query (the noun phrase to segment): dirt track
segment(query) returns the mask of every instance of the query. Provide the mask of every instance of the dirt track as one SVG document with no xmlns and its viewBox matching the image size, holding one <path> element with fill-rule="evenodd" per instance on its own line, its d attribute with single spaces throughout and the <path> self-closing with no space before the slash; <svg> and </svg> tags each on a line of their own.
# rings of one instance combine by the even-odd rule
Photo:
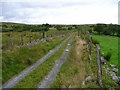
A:
<svg viewBox="0 0 120 90">
<path fill-rule="evenodd" d="M 50 84 L 55 80 L 57 72 L 58 72 L 62 64 L 64 63 L 69 52 L 71 41 L 72 43 L 72 38 L 68 43 L 68 45 L 64 51 L 61 56 L 56 62 L 54 66 L 47 76 L 45 76 L 43 80 L 38 84 L 37 88 L 49 88 Z"/>
</svg>

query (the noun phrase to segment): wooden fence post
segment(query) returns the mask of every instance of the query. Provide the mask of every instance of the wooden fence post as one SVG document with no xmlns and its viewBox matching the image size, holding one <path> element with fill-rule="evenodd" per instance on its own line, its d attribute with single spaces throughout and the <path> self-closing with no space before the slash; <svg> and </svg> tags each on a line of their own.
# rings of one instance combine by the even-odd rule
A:
<svg viewBox="0 0 120 90">
<path fill-rule="evenodd" d="M 92 43 L 92 42 L 89 31 L 87 31 L 87 42 L 89 46 L 89 52 L 91 56 Z"/>
<path fill-rule="evenodd" d="M 40 37 L 39 39 L 41 40 L 42 38 L 42 33 L 40 32 L 39 31 Z"/>
<path fill-rule="evenodd" d="M 89 61 L 89 63 L 91 63 L 92 57 L 91 56 L 92 46 L 92 42 L 90 36 L 89 31 L 86 31 L 86 36 L 87 46 L 87 50 L 89 53 L 88 57 Z"/>
<path fill-rule="evenodd" d="M 43 38 L 45 38 L 45 31 L 41 32 L 43 33 Z"/>
<path fill-rule="evenodd" d="M 23 39 L 23 35 L 21 33 L 21 44 L 23 45 L 24 44 Z"/>
<path fill-rule="evenodd" d="M 79 29 L 78 31 L 78 38 L 79 36 Z"/>
<path fill-rule="evenodd" d="M 91 56 L 92 46 L 92 41 L 90 35 L 89 36 L 89 52 Z"/>
<path fill-rule="evenodd" d="M 37 40 L 37 36 L 35 31 L 34 34 L 34 39 Z"/>
<path fill-rule="evenodd" d="M 31 44 L 31 39 L 32 35 L 29 35 L 29 41 Z"/>
<path fill-rule="evenodd" d="M 98 44 L 96 44 L 97 57 L 97 61 L 98 71 L 98 76 L 97 74 L 99 86 L 102 88 L 103 87 L 102 80 L 102 70 L 100 58 L 100 48 Z"/>
<path fill-rule="evenodd" d="M 12 35 L 11 34 L 9 35 L 10 39 L 10 44 L 13 45 Z"/>
</svg>

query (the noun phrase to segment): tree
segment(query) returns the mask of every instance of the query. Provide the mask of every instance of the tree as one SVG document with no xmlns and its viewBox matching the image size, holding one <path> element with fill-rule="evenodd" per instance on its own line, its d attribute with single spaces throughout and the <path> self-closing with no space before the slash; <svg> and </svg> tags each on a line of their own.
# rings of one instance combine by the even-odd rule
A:
<svg viewBox="0 0 120 90">
<path fill-rule="evenodd" d="M 41 30 L 43 33 L 43 38 L 45 38 L 45 31 L 48 31 L 50 26 L 47 22 L 46 24 L 42 24 Z"/>
<path fill-rule="evenodd" d="M 104 24 L 98 24 L 94 27 L 94 31 L 98 32 L 98 34 L 100 34 L 105 30 L 103 29 L 107 26 Z"/>
</svg>

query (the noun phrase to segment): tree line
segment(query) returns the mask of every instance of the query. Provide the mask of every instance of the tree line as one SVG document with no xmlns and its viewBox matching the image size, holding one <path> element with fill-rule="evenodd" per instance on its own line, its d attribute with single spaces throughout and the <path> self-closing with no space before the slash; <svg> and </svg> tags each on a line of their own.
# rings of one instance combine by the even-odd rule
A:
<svg viewBox="0 0 120 90">
<path fill-rule="evenodd" d="M 0 30 L 2 32 L 8 32 L 15 31 L 20 32 L 24 31 L 39 32 L 44 32 L 48 31 L 50 27 L 51 27 L 57 30 L 75 30 L 82 31 L 89 30 L 90 33 L 98 34 L 101 35 L 99 34 L 109 35 L 116 36 L 120 36 L 120 25 L 114 24 L 99 24 L 101 23 L 96 24 L 92 24 L 78 25 L 73 24 L 75 25 L 51 25 L 47 23 L 46 24 L 36 25 L 20 24 L 4 23 L 1 25 L 0 26 L 1 27 L 3 28 L 1 29 Z"/>
<path fill-rule="evenodd" d="M 100 34 L 109 35 L 116 36 L 120 36 L 120 25 L 114 24 L 96 24 L 94 27 L 94 33 L 96 33 L 100 35 Z"/>
</svg>

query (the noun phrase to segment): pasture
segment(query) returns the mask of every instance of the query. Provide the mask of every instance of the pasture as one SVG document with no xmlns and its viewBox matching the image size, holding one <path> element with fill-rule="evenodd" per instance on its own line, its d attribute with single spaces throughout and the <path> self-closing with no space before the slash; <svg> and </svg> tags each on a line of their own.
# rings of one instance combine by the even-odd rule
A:
<svg viewBox="0 0 120 90">
<path fill-rule="evenodd" d="M 113 64 L 118 65 L 118 37 L 114 37 L 102 35 L 91 35 L 91 37 L 95 39 L 99 42 L 101 50 L 101 55 L 105 56 L 109 53 L 111 53 L 110 63 Z"/>
</svg>

